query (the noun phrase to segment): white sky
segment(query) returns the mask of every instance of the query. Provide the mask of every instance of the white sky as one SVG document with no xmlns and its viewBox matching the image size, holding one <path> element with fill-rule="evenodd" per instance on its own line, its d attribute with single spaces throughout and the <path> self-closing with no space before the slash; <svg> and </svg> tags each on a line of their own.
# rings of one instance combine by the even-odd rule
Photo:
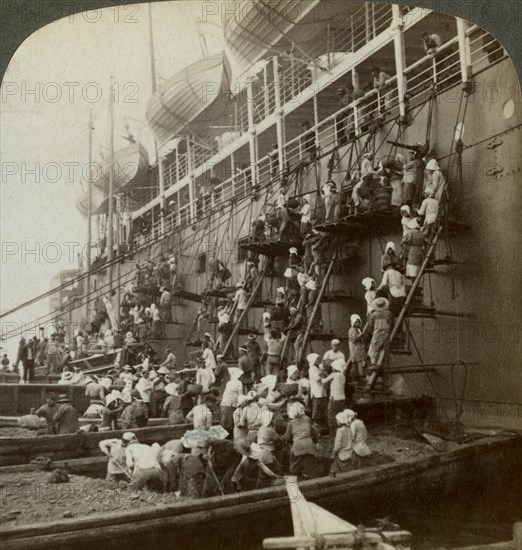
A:
<svg viewBox="0 0 522 550">
<path fill-rule="evenodd" d="M 145 126 L 146 105 L 151 95 L 148 4 L 137 4 L 73 15 L 38 30 L 22 44 L 12 59 L 2 82 L 0 121 L 0 231 L 2 243 L 2 255 L 0 267 L 0 311 L 5 311 L 50 289 L 50 279 L 59 271 L 78 267 L 71 243 L 77 243 L 77 249 L 83 248 L 86 241 L 86 221 L 75 208 L 75 201 L 85 187 L 84 174 L 88 160 L 88 131 L 89 109 L 93 110 L 94 128 L 94 159 L 98 162 L 100 149 L 109 145 L 108 101 L 111 76 L 119 93 L 115 107 L 115 149 L 125 145 L 125 118 L 129 119 L 130 130 L 148 148 L 150 159 L 154 159 L 152 134 Z M 196 21 L 203 15 L 203 3 L 198 1 L 153 3 L 153 15 L 156 65 L 158 79 L 167 79 L 184 66 L 202 57 Z M 47 298 L 33 306 L 0 321 L 1 333 L 11 330 L 5 323 L 29 323 L 50 310 Z M 212 24 L 203 24 L 210 54 L 223 49 L 219 34 L 220 14 L 207 17 Z M 1 343 L 13 359 L 18 338 Z M 37 250 L 36 254 L 25 254 L 24 250 Z M 36 89 L 36 95 L 27 92 Z"/>
</svg>

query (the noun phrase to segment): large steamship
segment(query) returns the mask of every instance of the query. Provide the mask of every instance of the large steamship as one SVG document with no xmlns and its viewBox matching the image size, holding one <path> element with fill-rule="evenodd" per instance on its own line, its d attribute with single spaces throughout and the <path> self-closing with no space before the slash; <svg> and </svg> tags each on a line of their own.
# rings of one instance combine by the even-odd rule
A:
<svg viewBox="0 0 522 550">
<path fill-rule="evenodd" d="M 270 220 L 282 184 L 290 201 L 310 194 L 316 228 L 338 239 L 336 256 L 326 260 L 315 310 L 322 320 L 322 331 L 308 326 L 303 349 L 322 352 L 331 337 L 346 338 L 350 313 L 366 313 L 361 280 L 368 276 L 380 281 L 383 243 L 402 240 L 400 217 L 384 196 L 373 211 L 356 217 L 349 209 L 353 172 L 359 168 L 364 152 L 372 152 L 375 167 L 421 144 L 438 162 L 448 182 L 444 216 L 427 261 L 410 289 L 404 316 L 406 335 L 392 347 L 381 369 L 387 373 L 374 388 L 414 396 L 428 394 L 435 399 L 442 419 L 453 405 L 455 386 L 466 382 L 463 415 L 469 422 L 520 428 L 519 324 L 520 304 L 514 293 L 521 274 L 517 268 L 518 244 L 512 237 L 520 228 L 519 204 L 520 90 L 515 71 L 506 51 L 494 37 L 472 23 L 425 9 L 389 4 L 281 0 L 268 3 L 229 3 L 224 29 L 226 50 L 185 67 L 156 89 L 149 101 L 146 119 L 156 138 L 160 159 L 150 166 L 144 147 L 136 142 L 114 154 L 134 166 L 117 177 L 112 188 L 118 215 L 109 212 L 107 176 L 94 185 L 89 208 L 87 194 L 77 203 L 83 214 L 90 214 L 106 261 L 95 259 L 84 302 L 91 304 L 114 287 L 121 302 L 124 286 L 134 280 L 136 264 L 176 255 L 178 266 L 178 289 L 174 297 L 177 323 L 166 326 L 166 340 L 155 342 L 160 350 L 168 343 L 180 360 L 188 358 L 199 336 L 193 322 L 208 292 L 207 263 L 215 256 L 232 272 L 232 282 L 244 279 L 248 254 L 259 256 L 260 272 L 255 294 L 233 336 L 239 342 L 247 331 L 261 333 L 263 311 L 283 279 L 289 248 L 302 243 L 281 242 L 275 237 L 263 243 L 252 243 L 251 226 L 262 211 Z M 341 197 L 341 214 L 334 222 L 323 219 L 321 185 L 333 180 Z M 442 44 L 428 53 L 420 37 L 424 31 L 439 34 Z M 388 76 L 381 90 L 373 88 L 371 69 L 376 66 Z M 339 100 L 338 89 L 351 85 L 356 92 L 346 105 Z M 203 328 L 215 335 L 216 321 L 212 319 Z"/>
</svg>

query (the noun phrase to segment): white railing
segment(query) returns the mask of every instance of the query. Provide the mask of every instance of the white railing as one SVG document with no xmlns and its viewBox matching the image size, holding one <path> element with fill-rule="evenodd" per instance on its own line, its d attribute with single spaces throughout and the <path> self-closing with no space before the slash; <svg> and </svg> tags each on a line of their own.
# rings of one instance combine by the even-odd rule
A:
<svg viewBox="0 0 522 550">
<path fill-rule="evenodd" d="M 324 152 L 334 148 L 339 142 L 341 131 L 359 136 L 368 130 L 373 123 L 399 116 L 399 95 L 396 75 L 386 81 L 384 90 L 372 90 L 324 119 L 284 145 L 284 168 L 280 169 L 277 156 L 273 151 L 260 159 L 255 167 L 256 180 L 263 187 L 272 179 L 276 179 L 281 172 L 295 168 L 297 164 L 308 160 L 312 141 L 317 152 Z M 406 81 L 407 99 L 410 107 L 420 104 L 429 99 L 435 86 L 437 93 L 460 82 L 460 61 L 457 36 L 440 47 L 434 55 L 426 55 L 405 69 L 404 74 Z M 204 213 L 209 212 L 224 203 L 241 198 L 251 193 L 254 187 L 250 167 L 233 175 L 216 186 L 211 194 L 203 198 L 200 212 Z M 482 69 L 485 64 L 491 64 L 506 55 L 501 45 L 490 35 L 475 27 L 468 31 L 473 70 Z M 169 222 L 165 224 L 165 231 L 186 226 L 190 219 L 190 205 L 186 205 L 177 212 L 168 216 Z M 308 142 L 309 135 L 313 138 Z"/>
</svg>

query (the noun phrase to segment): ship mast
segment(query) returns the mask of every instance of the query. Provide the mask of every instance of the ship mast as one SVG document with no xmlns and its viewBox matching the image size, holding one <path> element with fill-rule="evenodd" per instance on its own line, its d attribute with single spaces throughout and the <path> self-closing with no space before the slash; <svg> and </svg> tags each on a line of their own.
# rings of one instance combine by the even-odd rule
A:
<svg viewBox="0 0 522 550">
<path fill-rule="evenodd" d="M 160 225 L 161 235 L 163 235 L 165 231 L 165 222 L 164 218 L 166 213 L 165 206 L 165 187 L 164 182 L 163 159 L 159 156 L 157 139 L 154 137 L 154 142 L 155 154 L 158 166 L 158 177 L 160 200 Z M 149 11 L 149 27 L 150 49 L 150 60 L 151 80 L 152 94 L 156 93 L 157 87 L 157 82 L 154 49 L 154 39 L 152 21 L 152 2 L 148 4 Z"/>
<path fill-rule="evenodd" d="M 110 97 L 109 109 L 110 117 L 110 143 L 109 147 L 110 153 L 109 170 L 108 209 L 108 240 L 107 244 L 108 248 L 108 258 L 109 292 L 112 292 L 113 286 L 113 272 L 112 263 L 114 256 L 114 252 L 113 248 L 114 244 L 113 226 L 114 210 L 114 127 L 114 93 L 112 77 L 111 76 Z"/>
<path fill-rule="evenodd" d="M 87 259 L 86 257 L 87 267 L 86 288 L 85 295 L 88 299 L 90 295 L 91 285 L 91 251 L 92 229 L 91 219 L 92 215 L 92 145 L 93 127 L 92 110 L 91 108 L 89 119 L 89 142 L 88 151 L 89 159 L 88 182 L 88 202 L 87 225 Z M 85 306 L 85 315 L 88 320 L 89 303 L 87 298 Z"/>
</svg>

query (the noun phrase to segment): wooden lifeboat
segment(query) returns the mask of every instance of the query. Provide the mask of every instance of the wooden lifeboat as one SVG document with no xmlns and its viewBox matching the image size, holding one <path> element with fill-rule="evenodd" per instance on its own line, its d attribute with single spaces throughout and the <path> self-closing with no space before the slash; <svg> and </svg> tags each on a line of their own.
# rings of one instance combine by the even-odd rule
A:
<svg viewBox="0 0 522 550">
<path fill-rule="evenodd" d="M 162 145 L 177 135 L 205 130 L 214 122 L 220 119 L 227 109 L 230 96 L 231 68 L 227 57 L 223 52 L 200 60 L 187 66 L 161 85 L 150 100 L 147 109 L 146 118 L 160 145 Z"/>
</svg>

